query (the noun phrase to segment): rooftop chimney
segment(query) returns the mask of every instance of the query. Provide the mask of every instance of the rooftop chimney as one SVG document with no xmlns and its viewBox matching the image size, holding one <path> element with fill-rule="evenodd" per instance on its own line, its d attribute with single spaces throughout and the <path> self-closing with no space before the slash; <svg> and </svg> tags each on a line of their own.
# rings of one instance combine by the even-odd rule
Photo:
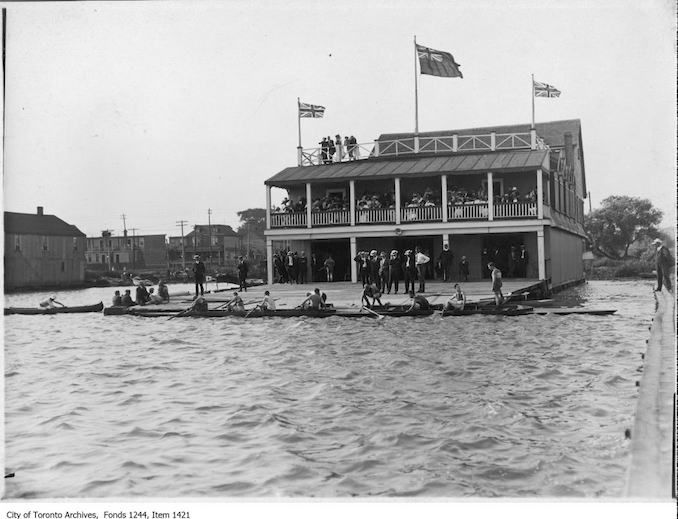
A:
<svg viewBox="0 0 678 519">
<path fill-rule="evenodd" d="M 42 216 L 44 213 L 43 206 L 37 206 L 37 215 Z"/>
</svg>

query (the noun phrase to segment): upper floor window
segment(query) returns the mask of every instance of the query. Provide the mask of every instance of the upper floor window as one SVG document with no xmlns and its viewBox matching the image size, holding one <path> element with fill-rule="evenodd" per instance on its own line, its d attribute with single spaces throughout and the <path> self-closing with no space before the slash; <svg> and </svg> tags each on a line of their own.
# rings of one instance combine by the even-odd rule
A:
<svg viewBox="0 0 678 519">
<path fill-rule="evenodd" d="M 77 251 L 78 249 L 78 241 L 77 237 L 73 237 L 72 240 L 72 246 L 74 251 Z"/>
</svg>

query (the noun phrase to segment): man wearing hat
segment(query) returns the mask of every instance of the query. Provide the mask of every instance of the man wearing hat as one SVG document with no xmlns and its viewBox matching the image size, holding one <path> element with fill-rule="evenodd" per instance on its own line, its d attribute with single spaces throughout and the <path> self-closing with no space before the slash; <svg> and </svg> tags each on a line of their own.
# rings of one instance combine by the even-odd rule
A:
<svg viewBox="0 0 678 519">
<path fill-rule="evenodd" d="M 368 266 L 369 272 L 369 284 L 375 284 L 381 291 L 380 279 L 379 275 L 380 259 L 378 256 L 377 250 L 371 250 L 369 260 Z"/>
<path fill-rule="evenodd" d="M 195 291 L 195 297 L 204 295 L 204 288 L 206 269 L 204 263 L 200 260 L 200 255 L 196 254 L 194 257 L 195 262 L 193 266 L 192 271 L 194 273 Z M 200 292 L 197 292 L 199 288 Z"/>
<path fill-rule="evenodd" d="M 665 285 L 668 291 L 672 292 L 671 275 L 671 270 L 674 266 L 674 259 L 667 247 L 663 244 L 661 240 L 657 238 L 652 243 L 657 247 L 655 257 L 657 281 L 657 287 L 655 291 L 662 291 L 662 285 Z"/>
<path fill-rule="evenodd" d="M 404 252 L 405 258 L 403 264 L 405 287 L 405 292 L 407 293 L 411 292 L 413 293 L 415 289 L 414 282 L 416 278 L 416 274 L 417 270 L 415 262 L 415 258 L 412 252 L 413 251 L 409 249 Z"/>
</svg>

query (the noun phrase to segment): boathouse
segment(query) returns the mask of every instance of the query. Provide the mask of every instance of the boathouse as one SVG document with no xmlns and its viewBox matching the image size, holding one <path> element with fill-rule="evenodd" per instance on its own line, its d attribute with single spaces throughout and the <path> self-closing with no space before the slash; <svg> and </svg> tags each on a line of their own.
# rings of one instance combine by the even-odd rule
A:
<svg viewBox="0 0 678 519">
<path fill-rule="evenodd" d="M 360 251 L 384 251 L 423 248 L 434 261 L 447 243 L 454 254 L 452 276 L 462 255 L 469 259 L 471 279 L 488 278 L 487 261 L 496 261 L 506 276 L 548 281 L 552 288 L 581 280 L 583 276 L 582 254 L 584 250 L 583 209 L 586 187 L 582 133 L 580 119 L 537 123 L 535 129 L 526 124 L 419 133 L 381 134 L 374 142 L 337 147 L 333 156 L 323 148 L 297 149 L 297 166 L 287 167 L 266 181 L 266 236 L 269 284 L 273 281 L 273 253 L 284 247 L 322 259 L 331 254 L 336 262 L 335 280 L 357 281 L 357 265 L 353 260 Z M 285 197 L 280 208 L 272 205 L 272 189 L 282 189 Z M 523 271 L 515 269 L 516 252 L 525 250 L 527 262 Z"/>
<path fill-rule="evenodd" d="M 122 236 L 113 236 L 112 231 L 103 231 L 99 237 L 87 237 L 87 247 L 86 256 L 88 269 L 95 271 L 116 271 L 146 269 L 166 270 L 168 263 L 168 254 L 166 238 L 164 234 L 148 235 L 134 235 L 130 236 L 125 229 Z"/>
<path fill-rule="evenodd" d="M 36 214 L 4 212 L 5 247 L 4 258 L 4 283 L 7 290 L 30 288 L 68 287 L 83 285 L 85 277 L 85 235 L 75 226 L 67 223 L 56 216 L 44 214 L 43 207 L 38 207 Z"/>
</svg>

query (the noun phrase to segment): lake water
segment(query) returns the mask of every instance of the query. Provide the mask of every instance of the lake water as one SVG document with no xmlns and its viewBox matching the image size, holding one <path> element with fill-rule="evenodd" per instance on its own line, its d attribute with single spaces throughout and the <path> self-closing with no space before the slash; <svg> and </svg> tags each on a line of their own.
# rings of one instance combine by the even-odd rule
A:
<svg viewBox="0 0 678 519">
<path fill-rule="evenodd" d="M 91 314 L 5 317 L 5 468 L 17 477 L 5 480 L 7 498 L 105 497 L 339 497 L 362 496 L 461 497 L 617 497 L 623 494 L 630 444 L 623 432 L 633 424 L 642 360 L 654 307 L 651 281 L 612 282 L 595 281 L 557 296 L 565 302 L 618 309 L 616 316 L 492 316 L 365 319 L 149 319 Z M 71 305 L 110 300 L 111 288 L 68 292 Z M 5 306 L 32 306 L 42 294 L 6 295 Z"/>
</svg>

